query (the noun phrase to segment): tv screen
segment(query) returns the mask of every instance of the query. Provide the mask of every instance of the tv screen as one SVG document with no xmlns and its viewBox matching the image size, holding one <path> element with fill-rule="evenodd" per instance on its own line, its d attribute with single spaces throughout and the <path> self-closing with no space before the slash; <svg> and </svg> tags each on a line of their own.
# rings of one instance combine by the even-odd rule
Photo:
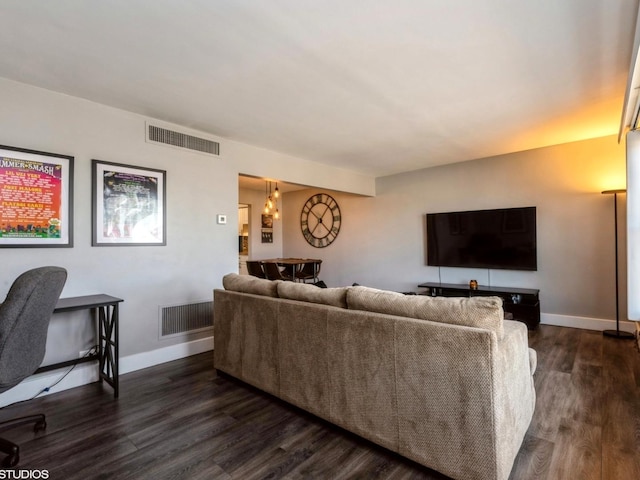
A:
<svg viewBox="0 0 640 480">
<path fill-rule="evenodd" d="M 520 270 L 537 270 L 536 229 L 536 207 L 513 208 L 442 213 L 430 213 L 426 214 L 427 226 L 427 265 L 434 266 Z"/>
</svg>

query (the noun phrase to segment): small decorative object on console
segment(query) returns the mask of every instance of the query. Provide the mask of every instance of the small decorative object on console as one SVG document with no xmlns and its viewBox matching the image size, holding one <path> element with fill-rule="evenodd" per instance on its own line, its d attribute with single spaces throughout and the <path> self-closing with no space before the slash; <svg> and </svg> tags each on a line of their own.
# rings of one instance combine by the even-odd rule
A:
<svg viewBox="0 0 640 480">
<path fill-rule="evenodd" d="M 470 289 L 475 290 L 479 289 L 478 288 L 478 284 L 477 280 L 473 279 L 471 281 L 470 279 L 469 285 Z"/>
</svg>

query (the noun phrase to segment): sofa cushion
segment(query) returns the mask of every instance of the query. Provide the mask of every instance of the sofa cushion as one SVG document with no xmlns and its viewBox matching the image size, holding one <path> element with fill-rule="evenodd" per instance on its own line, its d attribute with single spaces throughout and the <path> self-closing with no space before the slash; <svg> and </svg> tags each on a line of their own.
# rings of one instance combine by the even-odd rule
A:
<svg viewBox="0 0 640 480">
<path fill-rule="evenodd" d="M 231 273 L 223 276 L 223 286 L 226 290 L 272 297 L 278 297 L 277 290 L 277 284 L 282 282 L 278 280 L 274 281 L 259 278 L 249 275 L 240 275 L 235 273 Z"/>
<path fill-rule="evenodd" d="M 346 297 L 347 287 L 329 288 L 320 288 L 311 284 L 288 282 L 279 282 L 277 286 L 277 293 L 280 298 L 303 301 L 319 304 L 328 305 L 344 308 L 346 308 Z"/>
<path fill-rule="evenodd" d="M 502 299 L 498 297 L 472 297 L 468 298 L 448 297 L 433 297 L 421 295 L 404 295 L 400 293 L 359 286 L 348 288 L 347 295 L 347 304 L 349 309 L 355 309 L 451 324 L 487 329 L 495 332 L 500 339 L 503 334 L 503 318 Z"/>
</svg>

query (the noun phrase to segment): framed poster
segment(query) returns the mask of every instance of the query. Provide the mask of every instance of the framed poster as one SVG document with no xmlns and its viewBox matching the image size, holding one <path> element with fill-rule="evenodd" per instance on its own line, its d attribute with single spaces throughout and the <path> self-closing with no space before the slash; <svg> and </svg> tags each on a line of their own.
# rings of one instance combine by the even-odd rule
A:
<svg viewBox="0 0 640 480">
<path fill-rule="evenodd" d="M 272 229 L 273 227 L 273 215 L 269 214 L 262 214 L 261 219 L 261 227 L 264 229 Z"/>
<path fill-rule="evenodd" d="M 73 163 L 75 157 L 0 145 L 0 247 L 73 247 L 72 210 L 73 186 Z"/>
<path fill-rule="evenodd" d="M 92 246 L 117 246 L 136 245 L 143 246 L 166 245 L 166 171 L 114 163 L 92 160 L 92 203 L 93 209 Z"/>
<path fill-rule="evenodd" d="M 269 214 L 262 214 L 261 219 L 261 243 L 273 243 L 273 215 Z"/>
</svg>

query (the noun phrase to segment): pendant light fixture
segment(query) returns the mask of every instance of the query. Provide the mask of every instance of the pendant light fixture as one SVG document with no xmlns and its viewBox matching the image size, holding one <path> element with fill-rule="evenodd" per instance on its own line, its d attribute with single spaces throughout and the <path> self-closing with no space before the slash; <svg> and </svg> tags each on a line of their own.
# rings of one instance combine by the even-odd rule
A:
<svg viewBox="0 0 640 480">
<path fill-rule="evenodd" d="M 273 218 L 276 220 L 280 219 L 279 209 L 278 208 L 277 201 L 280 196 L 280 193 L 278 188 L 277 181 L 276 184 L 275 191 L 272 191 L 272 181 L 265 181 L 265 195 L 266 197 L 264 211 L 265 214 L 273 214 Z"/>
<path fill-rule="evenodd" d="M 265 203 L 264 210 L 263 210 L 265 214 L 269 214 L 270 212 L 269 201 L 268 186 L 268 182 L 265 182 L 265 194 L 266 198 Z"/>
</svg>

